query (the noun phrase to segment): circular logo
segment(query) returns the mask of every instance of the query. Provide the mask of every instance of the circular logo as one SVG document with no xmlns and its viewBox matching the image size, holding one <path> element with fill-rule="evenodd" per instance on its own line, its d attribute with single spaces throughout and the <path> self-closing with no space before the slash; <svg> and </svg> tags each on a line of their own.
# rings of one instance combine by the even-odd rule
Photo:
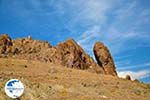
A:
<svg viewBox="0 0 150 100">
<path fill-rule="evenodd" d="M 22 83 L 22 82 L 17 79 L 12 79 L 8 81 L 5 85 L 5 91 L 8 96 L 15 99 L 15 98 L 19 98 L 23 93 L 24 91 L 24 87 Z"/>
</svg>

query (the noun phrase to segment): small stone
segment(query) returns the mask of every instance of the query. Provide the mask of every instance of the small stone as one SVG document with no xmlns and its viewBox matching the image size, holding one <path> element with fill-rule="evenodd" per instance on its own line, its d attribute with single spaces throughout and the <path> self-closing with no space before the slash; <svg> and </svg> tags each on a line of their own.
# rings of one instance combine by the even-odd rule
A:
<svg viewBox="0 0 150 100">
<path fill-rule="evenodd" d="M 126 80 L 131 80 L 131 79 L 130 75 L 126 75 L 126 79 L 125 77 Z"/>
<path fill-rule="evenodd" d="M 29 66 L 25 65 L 23 66 L 26 68 Z"/>
</svg>

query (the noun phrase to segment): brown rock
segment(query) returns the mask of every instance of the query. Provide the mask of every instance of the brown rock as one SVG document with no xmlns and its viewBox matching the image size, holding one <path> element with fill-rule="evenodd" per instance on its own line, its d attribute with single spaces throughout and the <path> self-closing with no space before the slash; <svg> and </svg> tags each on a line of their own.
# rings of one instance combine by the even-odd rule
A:
<svg viewBox="0 0 150 100">
<path fill-rule="evenodd" d="M 83 70 L 87 70 L 91 72 L 111 75 L 116 76 L 117 74 L 115 70 L 115 66 L 113 62 L 113 60 L 108 50 L 103 44 L 99 42 L 95 44 L 94 49 L 94 53 L 98 62 L 98 64 L 88 55 L 85 52 L 73 39 L 68 39 L 67 41 L 59 43 L 57 46 L 53 47 L 47 42 L 42 41 L 34 40 L 29 36 L 30 37 L 26 38 L 11 40 L 11 38 L 7 35 L 3 35 L 5 36 L 0 36 L 0 48 L 1 52 L 0 53 L 3 53 L 7 56 L 15 57 L 20 59 L 34 60 L 38 60 L 44 62 L 48 62 L 60 64 L 67 67 L 79 69 Z"/>
<path fill-rule="evenodd" d="M 117 76 L 116 70 L 115 69 L 115 65 L 112 58 L 110 53 L 108 49 L 104 44 L 100 42 L 96 42 L 93 49 L 95 57 L 96 57 L 97 63 L 98 63 L 100 67 L 101 65 L 104 69 L 106 73 L 106 74 L 110 75 Z"/>
<path fill-rule="evenodd" d="M 7 46 L 11 46 L 12 44 L 11 39 L 7 34 L 3 34 L 1 35 L 0 36 L 0 46 L 4 45 Z"/>
<path fill-rule="evenodd" d="M 42 49 L 46 50 L 48 48 L 52 47 L 48 42 L 42 41 L 34 40 L 30 37 L 26 38 L 13 40 L 13 44 L 14 46 L 12 47 L 17 48 L 18 52 L 22 53 L 20 54 L 26 54 L 24 53 L 28 54 L 33 53 L 37 53 L 41 51 L 42 51 Z"/>
<path fill-rule="evenodd" d="M 125 77 L 126 80 L 131 80 L 131 79 L 130 75 L 126 75 L 126 79 Z"/>
<path fill-rule="evenodd" d="M 2 34 L 1 36 L 0 34 L 0 54 L 3 54 L 8 53 L 6 52 L 10 50 L 8 49 L 12 46 L 12 42 L 10 37 L 6 34 Z"/>
<path fill-rule="evenodd" d="M 83 70 L 86 69 L 90 69 L 90 71 L 93 71 L 97 73 L 104 73 L 104 71 L 102 67 L 98 66 L 90 56 L 86 54 L 82 48 L 72 39 L 68 39 L 67 41 L 61 43 L 56 46 L 57 52 L 58 57 L 60 57 L 59 59 L 61 60 L 61 64 L 72 68 L 83 69 Z"/>
</svg>

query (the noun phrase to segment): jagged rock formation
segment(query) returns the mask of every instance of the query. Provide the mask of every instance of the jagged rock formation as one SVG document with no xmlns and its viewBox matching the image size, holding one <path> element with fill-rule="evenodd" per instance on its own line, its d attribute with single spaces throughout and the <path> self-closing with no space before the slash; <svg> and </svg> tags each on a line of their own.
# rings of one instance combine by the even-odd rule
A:
<svg viewBox="0 0 150 100">
<path fill-rule="evenodd" d="M 96 64 L 92 58 L 84 52 L 84 50 L 72 39 L 70 39 L 66 41 L 61 43 L 56 46 L 57 54 L 58 55 L 61 57 L 61 61 L 60 59 L 62 66 L 63 64 L 69 67 L 81 69 L 87 69 L 91 71 L 95 71 L 97 73 L 104 73 L 104 71 L 102 67 L 98 66 L 98 64 Z"/>
<path fill-rule="evenodd" d="M 117 76 L 116 70 L 115 69 L 115 65 L 111 55 L 108 49 L 104 44 L 100 42 L 96 42 L 93 49 L 94 53 L 94 54 L 99 65 L 103 67 L 106 73 L 107 74 L 115 76 Z"/>
<path fill-rule="evenodd" d="M 43 50 L 44 48 L 44 50 L 48 48 L 49 48 L 53 47 L 46 41 L 42 41 L 34 40 L 31 38 L 25 38 L 21 39 L 17 39 L 12 41 L 13 45 L 13 47 L 18 49 L 18 53 L 23 54 L 28 53 L 26 54 L 37 53 Z"/>
<path fill-rule="evenodd" d="M 96 57 L 98 64 L 88 55 L 87 55 L 81 47 L 72 39 L 68 39 L 67 41 L 59 43 L 58 45 L 54 47 L 49 44 L 48 42 L 44 41 L 42 41 L 34 40 L 30 37 L 19 39 L 11 40 L 11 38 L 7 35 L 3 34 L 5 35 L 0 35 L 0 57 L 6 56 L 4 57 L 10 57 L 21 58 L 29 60 L 38 60 L 44 62 L 50 62 L 63 65 L 68 67 L 73 68 L 85 70 L 96 73 L 105 74 L 116 76 L 117 76 L 115 69 L 115 64 L 114 66 L 113 60 L 107 48 L 103 44 L 99 42 L 95 44 L 94 49 L 94 53 Z"/>
</svg>

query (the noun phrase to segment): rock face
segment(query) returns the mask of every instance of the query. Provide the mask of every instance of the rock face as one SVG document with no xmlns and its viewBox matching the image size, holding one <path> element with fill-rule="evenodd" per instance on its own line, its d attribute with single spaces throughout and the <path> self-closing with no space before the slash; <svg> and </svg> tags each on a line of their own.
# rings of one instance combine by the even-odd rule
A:
<svg viewBox="0 0 150 100">
<path fill-rule="evenodd" d="M 104 71 L 102 67 L 98 66 L 98 64 L 96 64 L 92 58 L 84 52 L 84 50 L 72 39 L 70 39 L 66 41 L 61 43 L 56 46 L 57 55 L 59 55 L 58 58 L 59 56 L 61 60 L 60 60 L 62 65 L 65 65 L 72 68 L 83 69 L 83 70 L 86 69 L 91 71 L 95 71 L 97 73 L 103 73 L 104 75 Z"/>
<path fill-rule="evenodd" d="M 96 42 L 93 49 L 94 53 L 96 59 L 98 64 L 100 65 L 98 66 L 102 66 L 104 69 L 106 73 L 107 74 L 115 76 L 117 76 L 116 70 L 115 69 L 115 65 L 110 53 L 108 49 L 104 44 L 100 42 Z"/>
<path fill-rule="evenodd" d="M 4 57 L 2 56 L 4 55 L 8 57 L 12 57 L 30 60 L 38 60 L 44 62 L 50 62 L 63 65 L 68 67 L 73 68 L 84 70 L 87 70 L 91 72 L 102 74 L 107 74 L 115 76 L 117 76 L 115 69 L 115 65 L 114 64 L 111 56 L 108 50 L 103 44 L 99 42 L 95 44 L 94 49 L 94 53 L 96 57 L 98 64 L 88 55 L 87 55 L 81 47 L 72 39 L 68 39 L 67 41 L 59 43 L 57 46 L 51 46 L 48 42 L 42 41 L 34 40 L 30 37 L 12 40 L 11 39 L 8 35 L 0 35 L 0 57 Z"/>
</svg>

